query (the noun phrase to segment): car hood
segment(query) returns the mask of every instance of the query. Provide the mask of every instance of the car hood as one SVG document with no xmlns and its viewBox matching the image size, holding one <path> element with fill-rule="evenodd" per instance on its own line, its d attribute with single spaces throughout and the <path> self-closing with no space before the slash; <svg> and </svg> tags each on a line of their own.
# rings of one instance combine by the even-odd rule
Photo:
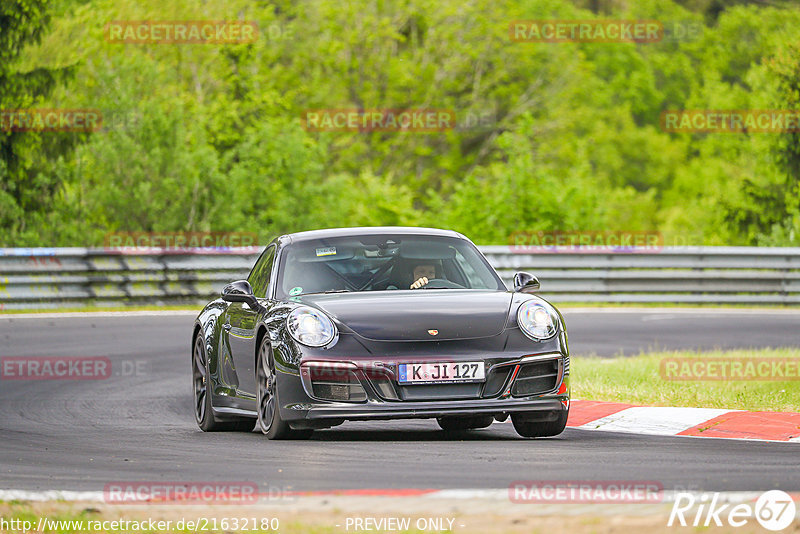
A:
<svg viewBox="0 0 800 534">
<path fill-rule="evenodd" d="M 429 290 L 406 290 L 352 293 L 305 295 L 294 300 L 314 306 L 325 312 L 337 323 L 365 338 L 378 341 L 435 341 L 478 338 L 498 335 L 504 330 L 507 321 L 512 294 L 507 292 L 472 290 L 433 289 Z"/>
</svg>

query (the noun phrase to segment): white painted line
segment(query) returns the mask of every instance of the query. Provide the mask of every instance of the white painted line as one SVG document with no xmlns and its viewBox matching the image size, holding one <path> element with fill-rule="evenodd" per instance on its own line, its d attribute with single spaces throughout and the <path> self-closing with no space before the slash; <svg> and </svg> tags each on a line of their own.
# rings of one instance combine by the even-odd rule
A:
<svg viewBox="0 0 800 534">
<path fill-rule="evenodd" d="M 398 495 L 384 496 L 380 495 L 368 496 L 358 496 L 359 499 L 367 498 L 388 499 L 440 499 L 494 501 L 509 501 L 509 487 L 500 489 L 445 489 L 423 494 Z M 65 501 L 104 502 L 104 496 L 102 491 L 82 491 L 56 490 L 37 491 L 17 490 L 0 490 L 0 501 L 12 501 L 10 500 L 40 502 L 57 500 Z M 754 501 L 760 496 L 762 492 L 748 491 L 738 491 L 704 492 L 696 489 L 678 490 L 664 489 L 661 493 L 662 497 L 661 502 L 674 502 L 678 494 L 690 494 L 699 499 L 712 493 L 719 493 L 718 502 L 739 502 Z M 286 501 L 298 506 L 300 501 L 313 501 L 322 497 L 328 500 L 340 498 L 344 500 L 350 500 L 354 497 L 347 495 L 337 496 L 326 492 L 319 494 L 311 493 L 304 496 L 293 495 Z M 603 500 L 602 504 L 632 504 L 624 501 L 618 503 Z M 185 503 L 177 502 L 173 503 L 159 502 L 159 505 L 171 504 L 180 505 Z M 550 504 L 564 504 L 556 500 L 552 500 Z M 259 500 L 270 501 L 276 500 L 267 498 Z M 548 480 L 547 484 L 552 484 L 556 481 Z M 530 483 L 536 483 L 536 480 L 531 480 Z M 127 503 L 112 503 L 116 505 Z M 576 481 L 564 481 L 572 483 Z"/>
<path fill-rule="evenodd" d="M 573 313 L 590 314 L 623 313 L 642 315 L 643 314 L 659 314 L 720 315 L 800 315 L 800 309 L 796 308 L 723 308 L 701 307 L 678 307 L 674 308 L 642 307 L 570 307 L 564 303 L 557 304 L 559 309 L 565 316 Z"/>
<path fill-rule="evenodd" d="M 51 501 L 55 500 L 72 501 L 90 501 L 94 502 L 98 501 L 103 502 L 103 491 L 85 491 L 81 492 L 77 491 L 59 490 L 36 491 L 16 490 L 0 490 L 0 501 L 10 501 L 14 500 L 25 501 Z"/>
<path fill-rule="evenodd" d="M 756 442 L 776 444 L 784 443 L 790 443 L 793 441 L 800 443 L 797 437 L 793 440 L 783 440 L 746 437 L 713 436 L 693 435 L 673 435 L 671 436 L 680 439 L 720 440 L 729 441 L 733 441 Z M 577 427 L 567 427 L 567 429 L 586 430 L 605 430 L 603 429 L 597 429 Z M 619 431 L 617 432 L 629 433 L 633 433 L 645 435 L 644 433 L 623 431 Z"/>
<path fill-rule="evenodd" d="M 188 310 L 157 310 L 125 311 L 87 312 L 36 313 L 0 314 L 0 320 L 29 319 L 49 319 L 72 318 L 113 318 L 136 317 L 161 316 L 198 316 L 202 308 L 199 305 L 197 309 Z"/>
<path fill-rule="evenodd" d="M 507 500 L 509 495 L 509 489 L 446 489 L 424 495 L 429 498 L 456 499 L 470 499 L 493 500 Z"/>
<path fill-rule="evenodd" d="M 736 410 L 722 409 L 674 407 L 632 407 L 602 418 L 590 422 L 576 428 L 585 429 L 624 432 L 652 435 L 674 435 L 721 415 Z"/>
</svg>

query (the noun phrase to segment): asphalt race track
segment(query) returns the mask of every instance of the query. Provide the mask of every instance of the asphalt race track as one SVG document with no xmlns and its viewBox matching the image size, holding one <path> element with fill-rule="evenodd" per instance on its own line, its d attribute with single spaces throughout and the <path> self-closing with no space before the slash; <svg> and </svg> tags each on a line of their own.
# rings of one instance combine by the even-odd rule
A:
<svg viewBox="0 0 800 534">
<path fill-rule="evenodd" d="M 0 356 L 106 356 L 112 360 L 112 376 L 107 380 L 37 381 L 0 380 L 0 489 L 101 490 L 106 483 L 118 481 L 246 481 L 258 483 L 262 492 L 273 488 L 300 490 L 375 488 L 505 488 L 516 480 L 622 480 L 659 481 L 665 489 L 722 490 L 800 490 L 800 444 L 648 436 L 569 429 L 559 437 L 543 440 L 520 440 L 508 422 L 453 438 L 440 431 L 434 421 L 351 423 L 317 433 L 307 442 L 270 442 L 257 432 L 204 434 L 193 422 L 189 358 L 191 314 L 166 316 L 0 318 Z M 735 310 L 573 310 L 565 313 L 573 356 L 594 353 L 602 356 L 633 354 L 646 349 L 789 346 L 800 344 L 800 313 Z"/>
</svg>

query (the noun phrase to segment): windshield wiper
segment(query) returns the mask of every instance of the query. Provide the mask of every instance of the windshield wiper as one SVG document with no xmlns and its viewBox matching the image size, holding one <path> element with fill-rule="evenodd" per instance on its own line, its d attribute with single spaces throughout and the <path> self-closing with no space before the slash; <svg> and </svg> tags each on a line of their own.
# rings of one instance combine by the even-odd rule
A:
<svg viewBox="0 0 800 534">
<path fill-rule="evenodd" d="M 342 293 L 351 292 L 351 290 L 347 289 L 336 289 L 334 290 L 319 291 L 313 292 L 308 292 L 299 294 L 293 296 L 301 296 L 319 294 L 323 294 Z"/>
</svg>

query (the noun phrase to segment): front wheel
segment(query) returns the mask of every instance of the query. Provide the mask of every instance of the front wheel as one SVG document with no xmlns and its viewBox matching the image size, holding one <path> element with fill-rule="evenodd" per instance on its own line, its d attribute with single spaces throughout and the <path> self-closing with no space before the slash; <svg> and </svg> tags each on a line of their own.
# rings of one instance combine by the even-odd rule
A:
<svg viewBox="0 0 800 534">
<path fill-rule="evenodd" d="M 306 439 L 312 435 L 313 430 L 292 430 L 287 422 L 281 419 L 279 405 L 279 395 L 274 362 L 268 340 L 265 336 L 260 345 L 256 368 L 257 395 L 258 425 L 261 431 L 270 439 Z"/>
<path fill-rule="evenodd" d="M 561 434 L 565 429 L 568 417 L 568 409 L 560 412 L 557 418 L 553 421 L 526 421 L 524 413 L 511 415 L 512 422 L 515 429 L 520 436 L 533 438 L 538 437 L 549 437 Z"/>
</svg>

